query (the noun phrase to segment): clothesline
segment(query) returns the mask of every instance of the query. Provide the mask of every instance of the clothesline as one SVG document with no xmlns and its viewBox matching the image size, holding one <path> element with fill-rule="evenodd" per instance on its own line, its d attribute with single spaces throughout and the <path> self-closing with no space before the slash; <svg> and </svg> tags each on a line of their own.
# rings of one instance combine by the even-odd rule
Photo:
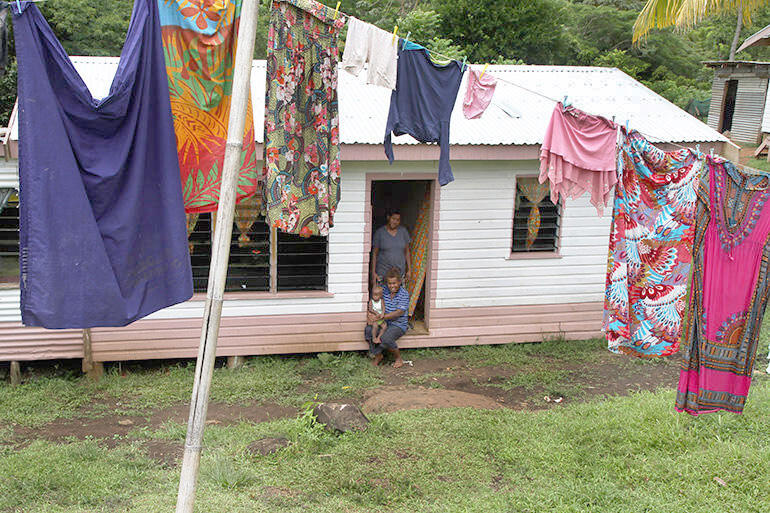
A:
<svg viewBox="0 0 770 513">
<path fill-rule="evenodd" d="M 509 80 L 502 78 L 498 75 L 491 72 L 483 71 L 484 75 L 488 73 L 494 75 L 498 81 L 503 82 L 541 97 L 554 103 L 555 104 L 560 102 L 560 100 L 552 98 L 542 93 L 535 91 Z M 637 131 L 648 139 L 654 139 L 674 146 L 680 149 L 689 149 L 684 146 L 669 141 L 665 141 L 663 138 L 648 134 L 638 130 Z M 449 61 L 459 60 L 431 49 L 422 45 L 432 56 L 437 56 Z M 335 18 L 337 14 L 341 14 L 349 19 L 352 16 L 338 9 L 334 10 Z M 395 29 L 394 31 L 394 39 L 396 36 Z M 478 64 L 472 64 L 475 66 L 481 66 Z M 467 64 L 463 61 L 464 65 L 471 66 Z"/>
</svg>

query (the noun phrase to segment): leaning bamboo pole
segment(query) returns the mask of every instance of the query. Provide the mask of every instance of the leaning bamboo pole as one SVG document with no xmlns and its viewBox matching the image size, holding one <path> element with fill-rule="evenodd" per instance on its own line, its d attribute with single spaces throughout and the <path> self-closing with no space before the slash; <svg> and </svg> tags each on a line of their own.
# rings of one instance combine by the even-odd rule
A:
<svg viewBox="0 0 770 513">
<path fill-rule="evenodd" d="M 244 0 L 242 10 L 235 58 L 231 105 L 226 146 L 223 164 L 220 197 L 217 213 L 218 221 L 215 230 L 206 300 L 190 408 L 190 413 L 179 485 L 176 513 L 192 513 L 198 477 L 203 437 L 220 324 L 233 224 L 237 179 L 242 148 L 247 106 L 250 93 L 250 79 L 257 24 L 259 0 Z"/>
</svg>

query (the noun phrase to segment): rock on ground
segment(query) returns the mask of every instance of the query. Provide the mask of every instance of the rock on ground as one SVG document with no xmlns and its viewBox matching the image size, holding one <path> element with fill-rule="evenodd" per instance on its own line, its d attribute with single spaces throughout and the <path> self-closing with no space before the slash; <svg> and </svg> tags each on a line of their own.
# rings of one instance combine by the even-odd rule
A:
<svg viewBox="0 0 770 513">
<path fill-rule="evenodd" d="M 361 430 L 366 429 L 369 421 L 357 406 L 350 404 L 328 403 L 322 403 L 315 407 L 313 411 L 317 421 L 322 424 L 328 429 L 333 431 L 346 432 L 354 430 Z"/>
</svg>

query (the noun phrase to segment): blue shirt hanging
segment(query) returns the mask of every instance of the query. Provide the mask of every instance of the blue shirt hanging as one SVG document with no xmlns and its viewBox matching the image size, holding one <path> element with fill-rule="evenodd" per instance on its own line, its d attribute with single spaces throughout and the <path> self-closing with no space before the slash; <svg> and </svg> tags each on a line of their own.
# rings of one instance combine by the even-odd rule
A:
<svg viewBox="0 0 770 513">
<path fill-rule="evenodd" d="M 439 176 L 439 184 L 444 185 L 453 181 L 449 155 L 450 143 L 450 120 L 464 71 L 460 62 L 453 61 L 446 65 L 439 65 L 432 62 L 427 49 L 405 50 L 400 48 L 398 54 L 397 81 L 396 88 L 392 93 L 384 143 L 386 155 L 392 165 L 394 159 L 391 134 L 399 135 L 408 134 L 421 142 L 436 142 L 440 145 Z"/>
<path fill-rule="evenodd" d="M 192 281 L 175 138 L 172 121 L 156 0 L 136 0 L 120 62 L 108 96 L 95 101 L 35 4 L 21 1 L 21 11 L 12 3 L 18 64 L 19 131 L 21 303 L 22 321 L 27 325 L 54 328 L 83 328 L 99 326 L 122 326 L 160 309 L 188 299 L 192 294 Z"/>
</svg>

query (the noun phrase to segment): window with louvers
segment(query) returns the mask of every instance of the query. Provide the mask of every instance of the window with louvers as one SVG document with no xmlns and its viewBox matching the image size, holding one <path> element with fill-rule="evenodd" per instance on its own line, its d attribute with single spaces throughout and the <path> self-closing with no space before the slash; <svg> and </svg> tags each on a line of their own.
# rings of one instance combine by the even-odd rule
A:
<svg viewBox="0 0 770 513">
<path fill-rule="evenodd" d="M 254 217 L 252 212 L 250 218 L 235 215 L 225 291 L 230 292 L 248 291 L 257 292 L 270 292 L 271 259 L 270 230 L 263 217 Z M 328 241 L 327 237 L 312 237 L 304 238 L 278 231 L 276 248 L 272 251 L 277 253 L 276 277 L 277 281 L 277 291 L 326 290 L 327 285 Z M 12 191 L 8 197 L 0 195 L 0 199 L 6 199 L 5 206 L 0 209 L 0 288 L 18 286 L 19 276 L 19 209 L 17 192 Z M 206 293 L 211 257 L 213 226 L 211 213 L 196 215 L 189 236 L 189 244 L 193 276 L 194 292 Z"/>
<path fill-rule="evenodd" d="M 229 292 L 244 291 L 270 291 L 270 268 L 269 229 L 263 218 L 257 218 L 246 229 L 245 225 L 249 221 L 236 218 L 233 229 L 225 290 Z M 199 215 L 196 225 L 189 237 L 194 288 L 194 292 L 206 292 L 211 258 L 211 245 L 213 236 L 212 215 L 207 213 Z M 240 233 L 239 224 L 245 228 L 245 234 Z"/>
<path fill-rule="evenodd" d="M 326 290 L 327 282 L 328 238 L 319 236 L 303 237 L 278 231 L 277 261 L 277 291 L 298 290 Z"/>
<path fill-rule="evenodd" d="M 231 242 L 226 291 L 231 292 L 243 291 L 262 292 L 271 291 L 270 282 L 270 230 L 263 217 L 255 218 L 249 225 L 249 220 L 236 215 Z M 276 291 L 326 290 L 327 282 L 328 241 L 326 237 L 302 237 L 277 231 L 277 247 L 272 249 L 276 254 Z M 206 292 L 211 254 L 211 244 L 213 232 L 211 214 L 200 214 L 196 224 L 189 238 L 195 292 Z"/>
<path fill-rule="evenodd" d="M 533 204 L 521 190 L 521 183 L 517 183 L 515 212 L 513 224 L 512 245 L 512 253 L 553 253 L 558 250 L 561 218 L 561 206 L 553 203 L 548 195 L 538 203 L 540 223 L 534 238 L 530 238 L 529 231 L 529 220 Z M 537 216 L 533 214 L 533 221 Z"/>
<path fill-rule="evenodd" d="M 0 289 L 4 285 L 11 286 L 17 286 L 19 279 L 19 215 L 18 194 L 14 191 L 0 189 L 0 200 L 4 200 L 5 205 L 0 208 Z"/>
</svg>

